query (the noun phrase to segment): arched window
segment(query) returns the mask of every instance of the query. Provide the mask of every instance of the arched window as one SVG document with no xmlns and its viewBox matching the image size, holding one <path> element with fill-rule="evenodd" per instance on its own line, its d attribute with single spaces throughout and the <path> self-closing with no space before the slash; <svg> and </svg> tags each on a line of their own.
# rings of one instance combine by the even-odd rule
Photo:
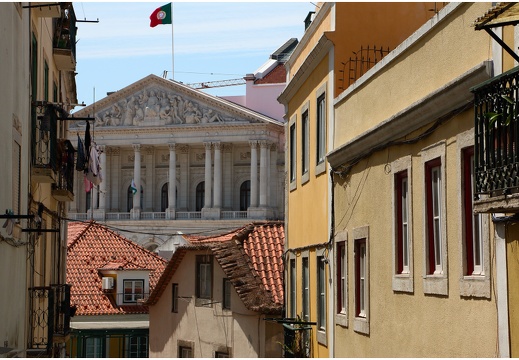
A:
<svg viewBox="0 0 519 360">
<path fill-rule="evenodd" d="M 242 183 L 240 187 L 240 211 L 247 211 L 247 210 L 250 206 L 250 180 L 247 180 Z"/>
<path fill-rule="evenodd" d="M 205 181 L 202 181 L 197 185 L 196 190 L 196 205 L 195 211 L 202 211 L 200 210 L 204 207 L 205 197 Z"/>
<path fill-rule="evenodd" d="M 130 212 L 130 211 L 133 207 L 133 194 L 132 190 L 131 185 L 128 186 L 127 195 L 127 211 Z M 141 190 L 140 197 L 140 207 L 142 211 L 143 203 L 143 188 L 141 184 L 140 189 Z"/>
<path fill-rule="evenodd" d="M 169 183 L 166 183 L 162 186 L 161 191 L 161 212 L 165 212 L 167 208 L 168 210 L 169 204 Z M 175 188 L 175 197 L 177 200 L 178 196 L 178 190 L 176 186 Z"/>
<path fill-rule="evenodd" d="M 165 212 L 169 205 L 168 198 L 168 191 L 169 183 L 165 183 L 162 187 L 161 192 L 161 212 Z"/>
</svg>

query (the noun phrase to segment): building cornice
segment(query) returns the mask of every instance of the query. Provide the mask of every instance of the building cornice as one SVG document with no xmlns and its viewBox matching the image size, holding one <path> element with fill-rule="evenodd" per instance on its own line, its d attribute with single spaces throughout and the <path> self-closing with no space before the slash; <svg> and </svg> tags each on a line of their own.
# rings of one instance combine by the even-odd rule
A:
<svg viewBox="0 0 519 360">
<path fill-rule="evenodd" d="M 286 105 L 301 87 L 311 74 L 313 69 L 319 64 L 333 46 L 332 41 L 327 38 L 326 33 L 324 33 L 315 46 L 305 59 L 301 66 L 278 98 L 279 102 Z"/>
<path fill-rule="evenodd" d="M 301 56 L 302 51 L 306 48 L 310 40 L 314 34 L 316 32 L 328 13 L 335 4 L 334 2 L 323 2 L 322 5 L 313 21 L 307 29 L 291 55 L 285 64 L 287 71 L 287 75 L 289 74 L 291 69 L 297 58 Z M 334 26 L 334 22 L 332 20 L 332 27 Z M 335 29 L 331 29 L 332 31 Z"/>
<path fill-rule="evenodd" d="M 376 146 L 380 146 L 403 137 L 415 131 L 452 111 L 468 105 L 473 101 L 473 95 L 468 89 L 490 78 L 492 74 L 492 61 L 485 61 L 411 105 L 394 115 L 381 122 L 376 126 L 364 133 L 354 138 L 327 154 L 328 161 L 333 168 L 343 165 L 367 153 Z"/>
</svg>

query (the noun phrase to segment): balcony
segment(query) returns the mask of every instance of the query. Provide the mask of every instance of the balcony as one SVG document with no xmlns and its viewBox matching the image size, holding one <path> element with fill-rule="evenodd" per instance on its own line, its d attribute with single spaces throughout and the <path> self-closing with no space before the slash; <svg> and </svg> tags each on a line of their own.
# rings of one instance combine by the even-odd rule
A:
<svg viewBox="0 0 519 360">
<path fill-rule="evenodd" d="M 74 155 L 75 151 L 72 143 L 68 140 L 59 140 L 58 143 L 57 159 L 58 165 L 57 180 L 55 184 L 53 184 L 52 191 L 52 196 L 58 201 L 73 201 L 74 199 L 73 187 L 74 183 Z"/>
<path fill-rule="evenodd" d="M 70 318 L 74 315 L 75 309 L 70 307 L 70 284 L 62 284 L 43 287 L 35 287 L 29 288 L 30 307 L 29 310 L 29 327 L 30 335 L 28 341 L 28 352 L 31 353 L 35 352 L 44 353 L 51 356 L 54 343 L 65 343 L 70 335 Z"/>
<path fill-rule="evenodd" d="M 517 145 L 519 141 L 519 66 L 471 89 L 474 94 L 475 129 L 474 168 L 474 183 L 475 193 L 474 208 L 475 212 L 514 212 L 519 211 L 519 150 Z"/>
<path fill-rule="evenodd" d="M 58 169 L 57 156 L 57 115 L 55 107 L 49 104 L 43 105 L 40 103 L 33 109 L 32 124 L 32 168 L 31 170 L 32 180 L 42 183 L 56 183 L 56 173 Z"/>
<path fill-rule="evenodd" d="M 61 10 L 61 17 L 54 19 L 53 53 L 56 66 L 60 71 L 74 71 L 76 67 L 76 60 L 75 62 L 76 54 L 76 20 L 74 11 L 71 3 L 63 3 Z"/>
</svg>

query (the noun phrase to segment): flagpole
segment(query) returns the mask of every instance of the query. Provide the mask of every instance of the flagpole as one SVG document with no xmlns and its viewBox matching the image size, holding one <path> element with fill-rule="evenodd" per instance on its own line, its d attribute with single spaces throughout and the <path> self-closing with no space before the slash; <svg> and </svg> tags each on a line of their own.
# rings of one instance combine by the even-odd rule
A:
<svg viewBox="0 0 519 360">
<path fill-rule="evenodd" d="M 175 52 L 173 32 L 174 27 L 173 26 L 173 1 L 170 3 L 171 7 L 171 80 L 175 80 Z"/>
</svg>

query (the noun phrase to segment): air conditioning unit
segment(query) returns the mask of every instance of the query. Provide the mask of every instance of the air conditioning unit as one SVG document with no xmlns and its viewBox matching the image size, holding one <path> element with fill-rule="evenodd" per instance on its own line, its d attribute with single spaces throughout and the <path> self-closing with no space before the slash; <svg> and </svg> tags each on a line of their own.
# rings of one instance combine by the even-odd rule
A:
<svg viewBox="0 0 519 360">
<path fill-rule="evenodd" d="M 114 287 L 114 278 L 110 277 L 102 277 L 102 290 L 112 290 Z"/>
</svg>

